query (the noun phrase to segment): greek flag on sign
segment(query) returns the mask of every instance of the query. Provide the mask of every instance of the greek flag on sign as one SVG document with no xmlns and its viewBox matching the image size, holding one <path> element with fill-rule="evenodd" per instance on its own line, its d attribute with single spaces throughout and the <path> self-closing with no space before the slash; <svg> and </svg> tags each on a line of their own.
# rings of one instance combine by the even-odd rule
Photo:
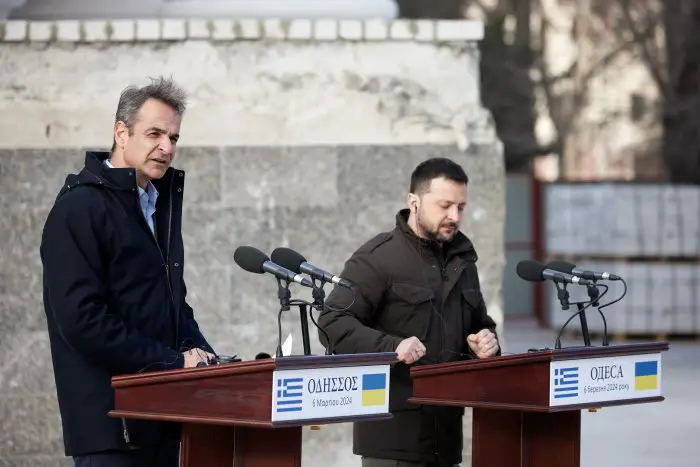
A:
<svg viewBox="0 0 700 467">
<path fill-rule="evenodd" d="M 572 397 L 577 397 L 579 393 L 579 367 L 570 367 L 568 368 L 555 368 L 554 373 L 554 398 L 556 399 Z"/>
<path fill-rule="evenodd" d="M 281 378 L 277 380 L 277 413 L 287 412 L 302 411 L 303 378 L 297 377 L 292 378 Z"/>
</svg>

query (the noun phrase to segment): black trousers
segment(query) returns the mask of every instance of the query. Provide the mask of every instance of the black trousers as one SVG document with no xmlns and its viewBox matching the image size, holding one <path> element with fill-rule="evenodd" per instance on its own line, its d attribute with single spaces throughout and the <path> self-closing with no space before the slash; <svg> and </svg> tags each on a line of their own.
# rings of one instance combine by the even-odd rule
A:
<svg viewBox="0 0 700 467">
<path fill-rule="evenodd" d="M 158 446 L 139 449 L 131 451 L 109 451 L 94 453 L 86 455 L 74 457 L 75 467 L 179 467 L 179 451 L 180 445 L 179 441 L 169 441 Z"/>
</svg>

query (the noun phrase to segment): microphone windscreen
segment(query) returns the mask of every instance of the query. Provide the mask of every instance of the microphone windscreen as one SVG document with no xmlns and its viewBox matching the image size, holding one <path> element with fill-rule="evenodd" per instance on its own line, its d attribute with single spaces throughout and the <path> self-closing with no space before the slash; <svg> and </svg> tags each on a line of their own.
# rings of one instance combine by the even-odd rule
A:
<svg viewBox="0 0 700 467">
<path fill-rule="evenodd" d="M 266 254 L 256 248 L 248 246 L 241 246 L 236 249 L 234 253 L 234 261 L 243 269 L 249 272 L 261 274 L 264 273 L 262 267 L 265 262 L 269 260 Z"/>
<path fill-rule="evenodd" d="M 517 264 L 516 268 L 516 272 L 519 277 L 527 281 L 538 282 L 545 281 L 542 274 L 545 268 L 545 266 L 540 262 L 532 260 L 523 260 Z"/>
<path fill-rule="evenodd" d="M 576 266 L 570 262 L 557 260 L 547 263 L 546 268 L 554 270 L 560 272 L 571 274 L 573 270 Z"/>
<path fill-rule="evenodd" d="M 255 359 L 264 359 L 271 358 L 271 355 L 267 353 L 263 352 L 259 352 L 255 357 Z"/>
<path fill-rule="evenodd" d="M 283 247 L 275 249 L 271 254 L 271 261 L 277 264 L 298 274 L 301 274 L 300 265 L 307 260 L 299 253 L 291 249 Z"/>
</svg>

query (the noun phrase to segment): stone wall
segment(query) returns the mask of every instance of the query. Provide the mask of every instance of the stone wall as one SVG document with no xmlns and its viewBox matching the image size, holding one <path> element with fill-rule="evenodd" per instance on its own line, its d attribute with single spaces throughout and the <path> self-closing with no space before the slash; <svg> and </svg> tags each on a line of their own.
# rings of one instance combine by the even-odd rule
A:
<svg viewBox="0 0 700 467">
<path fill-rule="evenodd" d="M 54 466 L 62 463 L 62 441 L 41 298 L 41 268 L 38 249 L 42 225 L 65 175 L 82 167 L 85 149 L 108 148 L 111 143 L 112 120 L 120 90 L 128 84 L 142 84 L 147 76 L 171 75 L 192 94 L 174 165 L 186 170 L 184 234 L 186 243 L 185 279 L 200 325 L 220 353 L 252 358 L 258 351 L 274 352 L 277 341 L 277 286 L 271 277 L 244 273 L 231 259 L 237 245 L 253 245 L 268 253 L 277 246 L 291 246 L 317 265 L 338 273 L 349 255 L 370 236 L 393 227 L 395 212 L 404 205 L 410 172 L 417 163 L 431 156 L 449 156 L 463 164 L 472 179 L 464 228 L 480 252 L 480 273 L 491 314 L 502 324 L 501 283 L 503 265 L 504 171 L 501 146 L 487 112 L 480 105 L 478 75 L 480 24 L 470 22 L 296 21 L 169 20 L 165 21 L 0 22 L 0 263 L 0 397 L 0 466 Z M 351 450 L 351 426 L 343 423 L 304 433 L 304 465 L 359 466 Z M 293 333 L 293 353 L 302 353 L 298 316 L 291 311 L 283 317 L 283 334 Z M 312 328 L 312 351 L 323 353 Z M 311 298 L 295 287 L 295 296 Z"/>
</svg>

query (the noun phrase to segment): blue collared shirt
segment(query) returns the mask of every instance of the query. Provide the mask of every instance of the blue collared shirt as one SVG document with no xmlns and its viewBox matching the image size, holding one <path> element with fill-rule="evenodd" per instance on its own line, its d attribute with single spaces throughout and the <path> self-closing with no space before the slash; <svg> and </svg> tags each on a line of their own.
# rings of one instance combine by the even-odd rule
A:
<svg viewBox="0 0 700 467">
<path fill-rule="evenodd" d="M 148 224 L 152 232 L 154 232 L 154 217 L 156 210 L 156 203 L 158 196 L 158 192 L 153 184 L 149 180 L 146 191 L 141 186 L 137 185 L 139 193 L 139 200 L 141 209 Z M 115 168 L 114 167 L 107 158 L 104 163 L 111 168 Z"/>
</svg>

